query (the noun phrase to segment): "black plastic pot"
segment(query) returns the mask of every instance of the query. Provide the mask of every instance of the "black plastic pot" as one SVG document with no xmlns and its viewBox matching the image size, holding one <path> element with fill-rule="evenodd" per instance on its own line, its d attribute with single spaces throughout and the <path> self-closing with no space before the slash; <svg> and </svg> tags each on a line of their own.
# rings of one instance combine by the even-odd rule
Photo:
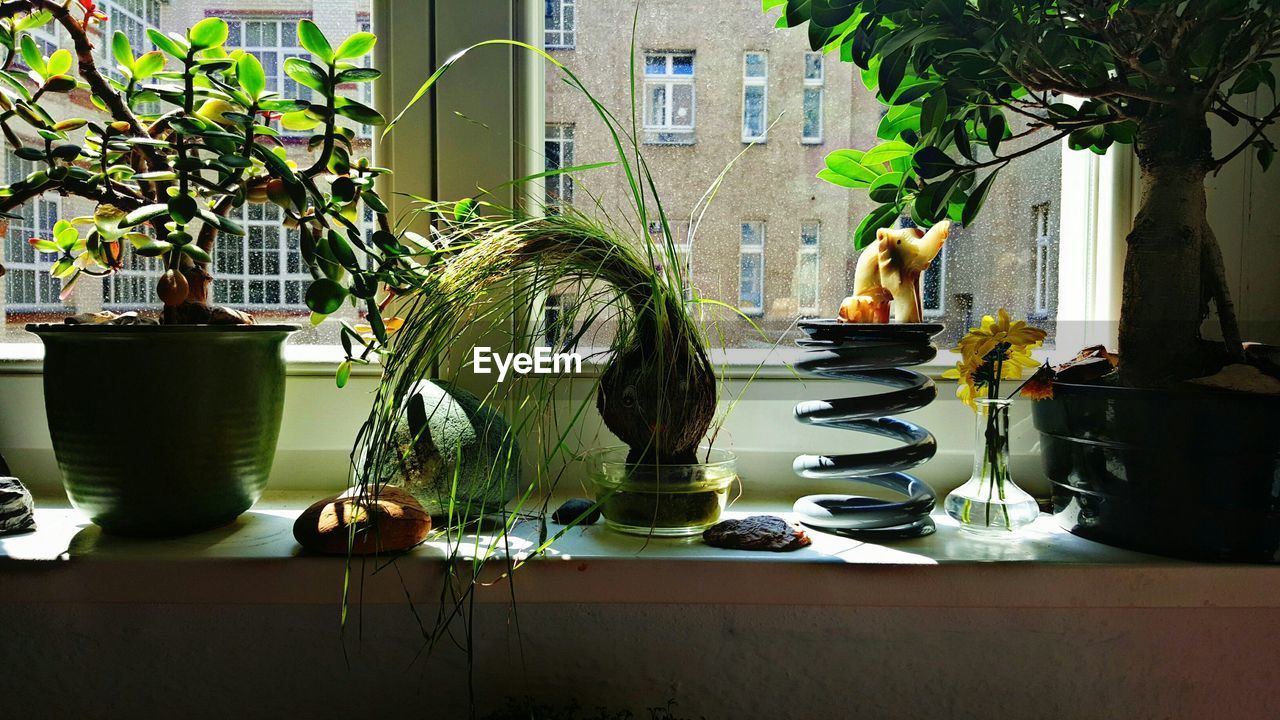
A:
<svg viewBox="0 0 1280 720">
<path fill-rule="evenodd" d="M 293 325 L 223 326 L 109 326 L 28 325 L 27 329 L 40 337 L 45 345 L 44 386 L 46 409 L 53 447 L 70 501 L 105 530 L 116 534 L 162 536 L 195 532 L 228 524 L 258 500 L 266 485 L 275 451 L 283 405 L 285 378 L 282 347 Z"/>
<path fill-rule="evenodd" d="M 1153 390 L 1056 383 L 1053 399 L 1034 403 L 1033 417 L 1042 439 L 1042 462 L 1052 485 L 1055 517 L 1071 533 L 1102 543 L 1151 553 L 1198 560 L 1274 563 L 1280 561 L 1280 397 L 1204 389 Z"/>
</svg>

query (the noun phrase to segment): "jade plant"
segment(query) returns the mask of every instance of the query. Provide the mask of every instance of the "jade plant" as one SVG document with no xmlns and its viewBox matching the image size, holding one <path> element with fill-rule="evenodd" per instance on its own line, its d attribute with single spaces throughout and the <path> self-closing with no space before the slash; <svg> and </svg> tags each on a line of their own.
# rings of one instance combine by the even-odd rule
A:
<svg viewBox="0 0 1280 720">
<path fill-rule="evenodd" d="M 1280 56 L 1280 4 L 1270 0 L 937 0 L 925 3 L 891 0 L 762 0 L 765 11 L 781 6 L 779 27 L 806 26 L 812 49 L 832 52 L 861 68 L 865 83 L 888 108 L 878 130 L 879 145 L 831 153 L 821 177 L 840 186 L 865 189 L 877 206 L 864 219 L 854 238 L 860 248 L 881 228 L 905 213 L 924 226 L 948 219 L 967 224 L 978 215 L 1002 169 L 1035 151 L 1063 140 L 1073 149 L 1103 154 L 1114 145 L 1133 145 L 1141 172 L 1142 202 L 1127 243 L 1119 334 L 1120 380 L 1131 385 L 1154 386 L 1206 374 L 1244 354 L 1218 242 L 1206 218 L 1205 179 L 1242 155 L 1251 154 L 1264 171 L 1271 165 L 1277 148 L 1263 131 L 1280 116 L 1272 61 Z M 1244 138 L 1228 147 L 1214 148 L 1210 118 L 1245 128 Z M 1200 331 L 1212 303 L 1216 309 L 1226 348 L 1203 342 Z M 1257 90 L 1261 111 L 1244 101 Z"/>
<path fill-rule="evenodd" d="M 58 219 L 52 237 L 31 239 L 33 246 L 51 259 L 51 273 L 61 280 L 64 300 L 82 276 L 105 276 L 124 268 L 127 253 L 161 260 L 155 290 L 164 307 L 158 319 L 164 323 L 252 323 L 251 315 L 210 305 L 211 261 L 215 242 L 237 242 L 246 232 L 235 219 L 246 203 L 273 203 L 281 208 L 285 224 L 299 231 L 301 258 L 313 277 L 304 298 L 316 321 L 351 302 L 367 311 L 376 334 L 386 335 L 375 298 L 382 279 L 391 281 L 410 264 L 414 236 L 393 234 L 374 180 L 386 170 L 354 156 L 355 126 L 384 124 L 379 112 L 342 94 L 341 89 L 375 80 L 381 73 L 358 63 L 375 45 L 376 36 L 361 31 L 334 45 L 310 19 L 298 22 L 298 40 L 311 56 L 286 59 L 282 69 L 309 97 L 288 97 L 269 89 L 263 67 L 252 53 L 227 46 L 228 26 L 221 18 L 206 18 L 181 34 L 146 30 L 151 49 L 134 47 L 122 32 L 104 39 L 117 66 L 109 73 L 98 66 L 93 44 L 94 26 L 108 19 L 91 1 L 11 0 L 0 4 L 0 43 L 6 52 L 0 70 L 0 129 L 15 155 L 36 165 L 34 172 L 0 189 L 0 211 L 7 213 L 43 193 L 81 198 L 94 208 L 90 216 Z M 29 32 L 45 23 L 58 23 L 73 46 L 44 55 Z M 288 158 L 280 130 L 310 133 L 305 167 Z M 367 208 L 379 224 L 368 240 L 358 221 Z M 89 102 L 50 103 L 53 96 L 86 95 Z M 93 111 L 85 116 L 56 117 L 57 108 Z M 361 336 L 348 326 L 342 334 L 348 348 Z"/>
</svg>

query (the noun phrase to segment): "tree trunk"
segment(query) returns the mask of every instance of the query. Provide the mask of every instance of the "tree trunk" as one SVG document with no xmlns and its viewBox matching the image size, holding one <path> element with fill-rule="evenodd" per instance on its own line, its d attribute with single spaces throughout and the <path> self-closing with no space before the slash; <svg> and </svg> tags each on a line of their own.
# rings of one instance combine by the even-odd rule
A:
<svg viewBox="0 0 1280 720">
<path fill-rule="evenodd" d="M 1214 298 L 1224 319 L 1233 317 L 1224 279 L 1212 272 L 1211 258 L 1219 256 L 1216 240 L 1208 230 L 1204 181 L 1211 163 L 1210 135 L 1202 114 L 1188 112 L 1145 122 L 1138 137 L 1137 151 L 1141 169 L 1142 203 L 1127 243 L 1119 336 L 1122 381 L 1134 386 L 1159 386 L 1202 375 L 1206 370 L 1204 346 L 1200 334 L 1207 298 Z"/>
</svg>

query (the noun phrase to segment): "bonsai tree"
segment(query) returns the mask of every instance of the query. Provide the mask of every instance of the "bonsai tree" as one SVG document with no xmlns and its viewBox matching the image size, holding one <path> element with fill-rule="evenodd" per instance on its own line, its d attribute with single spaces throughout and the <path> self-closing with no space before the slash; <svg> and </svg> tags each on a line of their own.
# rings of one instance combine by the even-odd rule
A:
<svg viewBox="0 0 1280 720">
<path fill-rule="evenodd" d="M 1264 170 L 1270 166 L 1276 147 L 1262 132 L 1280 116 L 1280 105 L 1258 116 L 1242 109 L 1237 98 L 1265 86 L 1274 105 L 1276 81 L 1270 61 L 1280 56 L 1280 4 L 1267 0 L 1208 0 L 1182 3 L 1163 0 L 941 0 L 933 2 L 899 2 L 895 0 L 763 0 L 765 10 L 781 6 L 780 27 L 806 25 L 812 49 L 836 52 L 862 69 L 865 82 L 889 108 L 878 134 L 882 144 L 864 151 L 844 150 L 830 154 L 821 177 L 841 186 L 866 189 L 878 205 L 863 221 L 854 238 L 859 249 L 903 212 L 926 226 L 946 218 L 968 224 L 977 216 L 1004 166 L 1064 138 L 1073 149 L 1104 153 L 1114 144 L 1133 144 L 1141 170 L 1142 200 L 1128 243 L 1119 334 L 1121 380 L 1149 387 L 1210 373 L 1223 363 L 1223 353 L 1202 343 L 1199 330 L 1212 302 L 1216 308 L 1229 358 L 1242 358 L 1241 340 L 1217 241 L 1206 219 L 1205 177 L 1244 153 L 1251 153 Z M 1250 131 L 1235 147 L 1214 149 L 1207 119 L 1212 115 Z M 1084 99 L 1078 106 L 1065 101 L 1064 95 Z M 1026 130 L 1012 130 L 1016 118 Z"/>
<path fill-rule="evenodd" d="M 0 66 L 0 129 L 15 156 L 38 164 L 35 172 L 0 189 L 0 210 L 6 213 L 44 193 L 86 199 L 95 208 L 90 216 L 58 220 L 51 238 L 32 238 L 33 247 L 52 258 L 51 274 L 61 279 L 64 300 L 80 277 L 108 275 L 122 269 L 127 252 L 163 260 L 155 291 L 164 305 L 161 323 L 250 323 L 250 315 L 209 305 L 213 246 L 222 236 L 244 236 L 244 230 L 234 218 L 245 203 L 272 203 L 281 207 L 286 224 L 299 230 L 302 260 L 313 276 L 304 300 L 318 319 L 338 309 L 345 300 L 363 300 L 380 334 L 383 326 L 374 299 L 378 281 L 409 265 L 407 249 L 389 229 L 386 206 L 373 187 L 376 176 L 387 171 L 352 156 L 355 133 L 349 125 L 383 125 L 380 113 L 339 93 L 340 87 L 376 80 L 380 71 L 355 64 L 376 44 L 375 35 L 359 32 L 334 46 L 309 19 L 298 22 L 298 38 L 311 57 L 286 59 L 283 72 L 311 93 L 311 98 L 288 98 L 268 89 L 263 67 L 251 53 L 225 46 L 229 26 L 220 18 L 206 18 L 181 35 L 146 30 L 154 50 L 143 52 L 118 31 L 109 41 L 117 72 L 109 77 L 96 64 L 90 29 L 107 18 L 91 1 L 9 0 L 0 4 L 0 43 L 6 53 Z M 275 120 L 291 131 L 314 131 L 306 146 L 313 151 L 311 164 L 301 168 L 287 158 Z M 74 46 L 45 56 L 28 32 L 50 21 L 60 25 Z M 54 117 L 49 98 L 86 92 L 97 114 L 90 117 Z M 380 228 L 368 243 L 356 221 L 367 207 L 375 213 Z"/>
</svg>

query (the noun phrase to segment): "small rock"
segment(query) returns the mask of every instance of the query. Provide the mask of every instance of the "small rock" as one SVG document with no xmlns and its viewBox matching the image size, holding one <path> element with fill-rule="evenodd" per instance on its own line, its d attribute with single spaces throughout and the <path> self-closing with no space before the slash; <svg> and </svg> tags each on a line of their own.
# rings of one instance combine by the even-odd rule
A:
<svg viewBox="0 0 1280 720">
<path fill-rule="evenodd" d="M 9 477 L 0 477 L 0 535 L 14 534 L 33 531 L 35 527 L 33 498 L 30 493 L 17 478 Z"/>
<path fill-rule="evenodd" d="M 552 515 L 553 522 L 562 525 L 569 525 L 589 510 L 589 514 L 580 521 L 577 525 L 590 525 L 596 523 L 600 517 L 600 509 L 595 502 L 587 499 L 575 498 L 564 502 Z"/>
<path fill-rule="evenodd" d="M 352 488 L 338 495 L 318 501 L 306 509 L 296 520 L 293 530 L 295 538 L 305 549 L 319 553 L 345 555 L 349 552 L 356 555 L 397 552 L 411 548 L 423 542 L 431 530 L 431 518 L 421 504 L 403 489 L 385 486 L 376 492 L 371 487 L 366 498 L 359 499 L 359 488 Z M 356 524 L 354 539 L 351 543 L 350 526 Z"/>
<path fill-rule="evenodd" d="M 758 515 L 740 519 L 734 519 L 722 521 L 707 529 L 703 534 L 703 540 L 712 546 L 729 549 L 781 551 L 790 551 L 810 545 L 812 541 L 801 527 L 780 517 L 768 515 Z"/>
</svg>

